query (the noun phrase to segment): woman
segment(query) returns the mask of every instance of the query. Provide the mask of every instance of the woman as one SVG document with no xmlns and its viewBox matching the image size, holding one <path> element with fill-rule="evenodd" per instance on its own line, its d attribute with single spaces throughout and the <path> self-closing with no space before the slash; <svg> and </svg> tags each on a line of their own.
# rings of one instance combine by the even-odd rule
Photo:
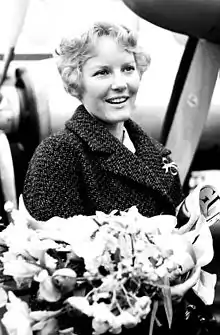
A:
<svg viewBox="0 0 220 335">
<path fill-rule="evenodd" d="M 162 213 L 174 213 L 175 207 L 180 203 L 182 194 L 177 171 L 169 168 L 170 152 L 145 134 L 137 124 L 130 120 L 131 114 L 135 109 L 135 100 L 142 75 L 149 65 L 149 57 L 143 54 L 138 48 L 135 36 L 125 28 L 104 24 L 97 24 L 79 39 L 61 41 L 58 63 L 59 70 L 66 89 L 70 94 L 80 99 L 82 105 L 78 107 L 73 116 L 66 124 L 65 129 L 43 141 L 37 149 L 30 163 L 25 182 L 23 195 L 25 204 L 30 213 L 37 219 L 46 220 L 55 215 L 67 217 L 78 214 L 91 215 L 97 210 L 108 213 L 114 209 L 124 210 L 135 204 L 143 215 L 150 216 Z"/>
<path fill-rule="evenodd" d="M 47 220 L 54 216 L 67 218 L 76 214 L 91 215 L 98 211 L 109 212 L 115 209 L 124 210 L 136 204 L 140 213 L 146 216 L 151 216 L 163 213 L 174 214 L 176 206 L 181 202 L 182 194 L 178 173 L 175 165 L 169 157 L 170 151 L 165 148 L 147 135 L 138 125 L 131 120 L 131 115 L 135 109 L 135 101 L 142 75 L 149 65 L 149 57 L 139 50 L 136 37 L 125 27 L 102 23 L 97 23 L 88 31 L 78 38 L 61 42 L 58 60 L 58 67 L 66 90 L 73 96 L 77 97 L 82 103 L 62 130 L 46 139 L 38 147 L 30 163 L 24 186 L 23 197 L 26 208 L 33 217 L 39 220 Z M 187 282 L 173 289 L 173 298 L 178 299 L 182 297 L 188 289 L 194 285 L 199 273 L 197 269 Z M 164 334 L 164 328 L 157 328 Z"/>
</svg>

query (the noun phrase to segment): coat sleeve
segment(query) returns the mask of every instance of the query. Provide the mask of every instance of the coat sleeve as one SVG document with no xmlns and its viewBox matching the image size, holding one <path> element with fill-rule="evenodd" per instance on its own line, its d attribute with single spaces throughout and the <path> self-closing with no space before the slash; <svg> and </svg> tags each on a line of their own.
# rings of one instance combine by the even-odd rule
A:
<svg viewBox="0 0 220 335">
<path fill-rule="evenodd" d="M 80 169 L 77 158 L 73 151 L 72 146 L 68 145 L 68 142 L 59 141 L 56 137 L 52 137 L 45 140 L 39 145 L 30 161 L 24 184 L 23 195 L 24 203 L 28 211 L 35 219 L 44 221 L 54 216 L 58 216 L 66 218 L 74 215 L 83 214 L 84 210 L 80 178 Z"/>
</svg>

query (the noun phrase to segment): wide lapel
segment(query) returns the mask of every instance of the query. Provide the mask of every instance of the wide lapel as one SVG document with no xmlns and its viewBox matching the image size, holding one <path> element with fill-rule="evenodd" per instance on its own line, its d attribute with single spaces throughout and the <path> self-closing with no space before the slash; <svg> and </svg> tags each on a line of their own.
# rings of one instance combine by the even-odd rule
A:
<svg viewBox="0 0 220 335">
<path fill-rule="evenodd" d="M 151 188 L 158 192 L 163 196 L 164 196 L 171 202 L 173 201 L 167 193 L 167 183 L 169 176 L 165 175 L 163 168 L 162 170 L 163 165 L 162 158 L 161 154 L 156 150 L 152 140 L 147 136 L 139 126 L 130 120 L 125 123 L 127 129 L 131 136 L 131 139 L 136 149 L 136 153 L 134 155 L 132 152 L 119 142 L 118 143 L 117 150 L 112 153 L 106 160 L 103 160 L 103 169 L 107 170 L 120 175 L 131 179 L 136 182 Z M 171 183 L 172 176 L 170 180 Z"/>
<path fill-rule="evenodd" d="M 172 200 L 167 191 L 168 186 L 173 182 L 173 174 L 166 174 L 163 168 L 164 164 L 162 159 L 164 155 L 170 154 L 170 151 L 165 148 L 157 142 L 157 146 L 155 140 L 147 135 L 135 122 L 129 120 L 125 123 L 129 133 L 131 134 L 131 139 L 134 144 L 136 148 L 136 155 L 140 160 L 145 172 L 145 177 L 147 171 L 147 183 L 149 183 L 153 189 L 159 192 L 166 197 L 172 202 Z"/>
<path fill-rule="evenodd" d="M 91 151 L 93 151 L 103 170 L 128 178 L 138 183 L 149 187 L 155 190 L 167 198 L 170 202 L 171 200 L 167 193 L 163 178 L 160 177 L 160 173 L 157 173 L 162 171 L 162 159 L 160 155 L 156 153 L 152 142 L 137 125 L 130 120 L 125 123 L 127 129 L 129 133 L 133 134 L 131 139 L 136 148 L 136 155 L 131 152 L 112 135 L 109 132 L 101 122 L 89 114 L 81 104 L 77 109 L 71 120 L 66 123 L 66 127 L 79 135 L 88 145 Z"/>
<path fill-rule="evenodd" d="M 87 111 L 83 105 L 80 105 L 76 110 L 74 114 L 70 120 L 66 122 L 66 128 L 74 132 L 85 142 L 86 142 L 91 151 L 95 152 L 99 152 L 105 154 L 110 154 L 116 150 L 116 146 L 118 141 L 113 137 L 102 123 L 97 119 L 91 116 Z"/>
</svg>

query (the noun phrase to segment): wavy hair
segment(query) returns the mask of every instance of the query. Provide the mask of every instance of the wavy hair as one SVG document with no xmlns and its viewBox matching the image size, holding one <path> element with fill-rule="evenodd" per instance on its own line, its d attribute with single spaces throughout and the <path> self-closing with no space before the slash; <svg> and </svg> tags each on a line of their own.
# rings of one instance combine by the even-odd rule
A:
<svg viewBox="0 0 220 335">
<path fill-rule="evenodd" d="M 92 54 L 97 39 L 103 36 L 110 36 L 125 50 L 134 54 L 135 61 L 140 75 L 141 77 L 150 64 L 150 56 L 146 54 L 138 47 L 137 38 L 135 34 L 125 26 L 108 23 L 96 22 L 89 30 L 85 32 L 79 37 L 72 39 L 62 38 L 59 48 L 55 50 L 57 57 L 57 64 L 59 72 L 63 81 L 64 87 L 67 92 L 81 100 L 83 90 L 81 82 L 82 67 Z"/>
</svg>

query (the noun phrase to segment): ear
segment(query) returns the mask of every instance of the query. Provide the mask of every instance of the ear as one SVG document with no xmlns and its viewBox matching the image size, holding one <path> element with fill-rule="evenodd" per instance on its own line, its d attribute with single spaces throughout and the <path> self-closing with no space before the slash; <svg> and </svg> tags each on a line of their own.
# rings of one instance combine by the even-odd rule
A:
<svg viewBox="0 0 220 335">
<path fill-rule="evenodd" d="M 70 76 L 68 78 L 68 82 L 65 83 L 65 88 L 68 93 L 72 96 L 77 98 L 80 100 L 81 97 L 83 92 L 83 87 L 81 73 L 78 69 L 76 71 L 72 72 Z"/>
<path fill-rule="evenodd" d="M 71 84 L 70 86 L 69 84 L 67 88 L 65 85 L 65 88 L 66 92 L 70 94 L 70 95 L 74 97 L 79 98 L 80 94 L 79 90 L 80 91 L 78 87 L 77 88 L 75 84 Z"/>
</svg>

